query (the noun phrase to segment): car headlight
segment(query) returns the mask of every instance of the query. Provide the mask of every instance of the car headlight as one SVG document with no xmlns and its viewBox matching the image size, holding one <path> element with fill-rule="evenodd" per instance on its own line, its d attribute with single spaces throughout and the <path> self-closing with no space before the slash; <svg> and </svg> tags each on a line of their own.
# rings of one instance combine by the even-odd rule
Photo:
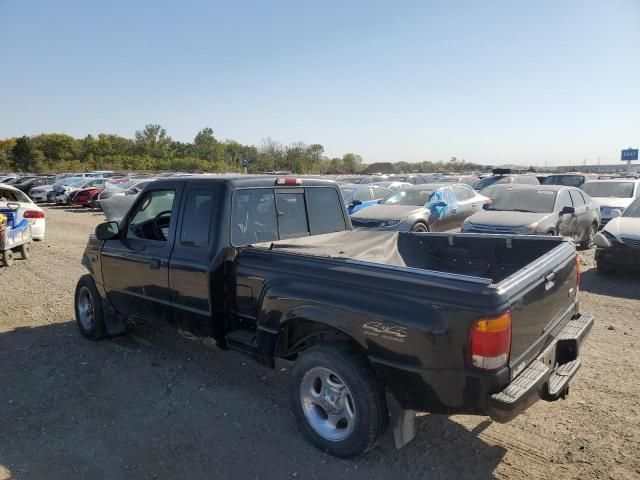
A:
<svg viewBox="0 0 640 480">
<path fill-rule="evenodd" d="M 393 220 L 389 220 L 381 222 L 380 225 L 382 227 L 387 227 L 397 225 L 402 222 L 400 221 L 402 220 L 395 219 Z"/>
<path fill-rule="evenodd" d="M 472 229 L 472 224 L 468 222 L 464 222 L 461 227 L 462 232 L 463 231 L 467 231 Z"/>
</svg>

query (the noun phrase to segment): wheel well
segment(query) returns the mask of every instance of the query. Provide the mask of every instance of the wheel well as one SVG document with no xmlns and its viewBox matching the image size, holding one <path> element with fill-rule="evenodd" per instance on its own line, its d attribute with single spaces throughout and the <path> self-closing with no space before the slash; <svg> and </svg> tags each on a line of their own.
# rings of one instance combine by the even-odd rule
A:
<svg viewBox="0 0 640 480">
<path fill-rule="evenodd" d="M 427 230 L 427 231 L 431 231 L 430 230 L 428 223 L 423 220 L 418 220 L 415 222 L 414 223 L 412 228 L 419 224 L 424 226 Z"/>
<path fill-rule="evenodd" d="M 354 346 L 358 351 L 363 351 L 361 347 L 353 338 L 337 329 L 317 322 L 304 319 L 292 319 L 285 324 L 280 333 L 275 352 L 275 357 L 279 357 L 291 360 L 295 359 L 304 350 L 316 344 L 321 343 L 344 342 Z"/>
</svg>

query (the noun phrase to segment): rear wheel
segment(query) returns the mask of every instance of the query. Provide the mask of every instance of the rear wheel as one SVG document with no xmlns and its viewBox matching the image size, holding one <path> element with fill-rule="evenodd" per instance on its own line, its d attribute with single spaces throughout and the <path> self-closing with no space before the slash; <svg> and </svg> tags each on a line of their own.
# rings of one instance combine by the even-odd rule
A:
<svg viewBox="0 0 640 480">
<path fill-rule="evenodd" d="M 15 257 L 13 251 L 9 249 L 9 250 L 4 251 L 3 255 L 2 256 L 3 262 L 5 267 L 9 267 L 13 266 L 15 259 Z"/>
<path fill-rule="evenodd" d="M 93 340 L 98 340 L 107 337 L 101 300 L 91 275 L 85 275 L 80 278 L 76 287 L 75 296 L 75 307 L 76 319 L 80 332 L 87 338 Z"/>
<path fill-rule="evenodd" d="M 333 455 L 346 458 L 360 455 L 373 447 L 383 432 L 386 425 L 385 418 L 386 409 L 381 390 L 370 367 L 359 353 L 347 344 L 335 343 L 325 343 L 313 347 L 303 352 L 296 362 L 292 371 L 290 381 L 290 399 L 293 412 L 309 440 L 317 447 Z"/>
<path fill-rule="evenodd" d="M 590 227 L 586 238 L 581 242 L 580 243 L 580 248 L 583 249 L 590 249 L 593 244 L 593 240 L 598 231 L 598 227 L 596 223 L 593 223 Z"/>
<path fill-rule="evenodd" d="M 30 258 L 31 255 L 30 250 L 30 245 L 28 244 L 23 244 L 20 248 L 21 259 L 26 259 Z"/>
<path fill-rule="evenodd" d="M 413 232 L 422 233 L 429 232 L 429 230 L 428 226 L 421 222 L 419 222 L 415 224 L 412 229 Z"/>
</svg>

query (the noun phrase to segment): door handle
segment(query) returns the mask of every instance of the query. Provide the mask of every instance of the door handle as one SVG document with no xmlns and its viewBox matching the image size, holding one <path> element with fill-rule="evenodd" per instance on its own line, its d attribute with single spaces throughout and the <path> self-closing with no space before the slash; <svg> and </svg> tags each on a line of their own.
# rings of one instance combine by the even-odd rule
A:
<svg viewBox="0 0 640 480">
<path fill-rule="evenodd" d="M 149 265 L 150 269 L 159 269 L 161 266 L 162 262 L 158 259 L 152 259 L 149 261 Z"/>
<path fill-rule="evenodd" d="M 472 207 L 476 207 L 477 205 L 477 203 L 472 203 L 471 205 Z"/>
</svg>

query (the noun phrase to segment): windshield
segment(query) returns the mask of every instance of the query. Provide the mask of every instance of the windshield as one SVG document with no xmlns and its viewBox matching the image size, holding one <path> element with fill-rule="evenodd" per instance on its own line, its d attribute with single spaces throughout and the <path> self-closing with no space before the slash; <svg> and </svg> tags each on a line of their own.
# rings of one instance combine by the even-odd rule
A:
<svg viewBox="0 0 640 480">
<path fill-rule="evenodd" d="M 409 190 L 400 190 L 390 195 L 383 200 L 380 204 L 395 205 L 425 206 L 428 202 L 434 190 L 422 189 L 411 189 Z"/>
<path fill-rule="evenodd" d="M 487 210 L 510 211 L 537 213 L 553 213 L 557 191 L 529 189 L 518 189 L 506 191 L 492 202 L 487 208 Z"/>
<path fill-rule="evenodd" d="M 473 185 L 474 190 L 481 190 L 486 187 L 487 187 L 496 183 L 505 183 L 508 177 L 498 175 L 496 176 L 491 176 L 480 180 Z"/>
<path fill-rule="evenodd" d="M 589 182 L 583 185 L 583 190 L 592 197 L 604 197 L 627 198 L 632 198 L 634 190 L 634 183 L 621 181 L 622 182 Z"/>
<path fill-rule="evenodd" d="M 543 180 L 542 184 L 547 185 L 559 185 L 576 187 L 580 187 L 584 182 L 585 178 L 581 175 L 550 175 Z"/>
<path fill-rule="evenodd" d="M 340 190 L 342 194 L 343 198 L 347 198 L 348 196 L 354 192 L 354 189 L 345 188 L 341 188 Z"/>
<path fill-rule="evenodd" d="M 494 200 L 500 195 L 512 188 L 510 185 L 492 185 L 482 189 L 479 193 L 493 200 Z"/>
<path fill-rule="evenodd" d="M 625 210 L 622 216 L 623 217 L 640 218 L 640 198 L 638 198 Z"/>
</svg>

